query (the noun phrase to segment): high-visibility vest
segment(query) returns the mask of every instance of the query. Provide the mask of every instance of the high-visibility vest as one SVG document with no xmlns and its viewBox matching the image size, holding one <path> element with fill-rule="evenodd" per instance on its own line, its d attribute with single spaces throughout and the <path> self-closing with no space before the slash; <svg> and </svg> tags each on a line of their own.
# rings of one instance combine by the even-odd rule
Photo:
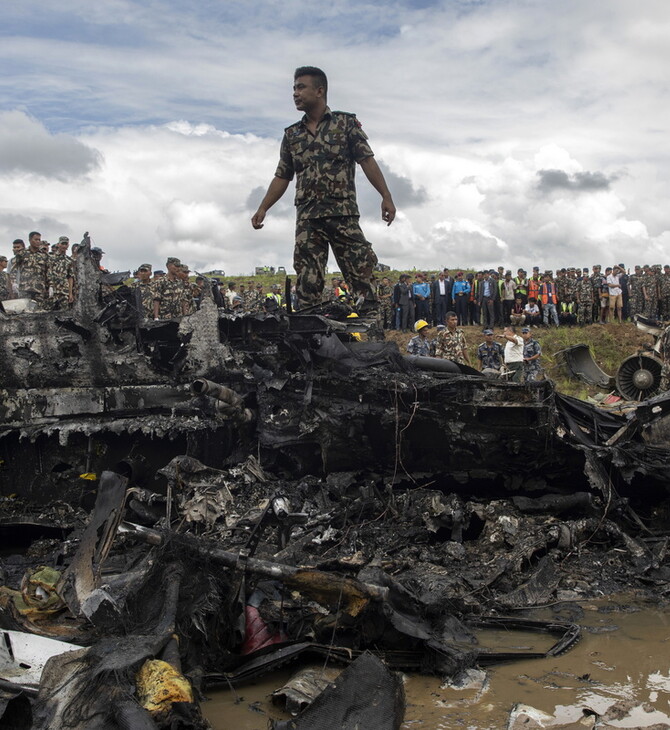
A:
<svg viewBox="0 0 670 730">
<path fill-rule="evenodd" d="M 523 279 L 518 276 L 514 278 L 515 288 L 515 295 L 523 297 L 526 297 L 528 290 L 528 286 L 527 279 L 523 278 Z"/>
<path fill-rule="evenodd" d="M 547 283 L 542 283 L 539 288 L 540 294 L 540 299 L 543 305 L 546 305 L 551 297 L 551 303 L 557 304 L 558 300 L 556 293 L 556 289 L 555 284 Z M 551 294 L 547 293 L 551 290 Z"/>
<path fill-rule="evenodd" d="M 528 281 L 528 297 L 538 299 L 540 287 L 540 281 L 532 277 Z"/>
</svg>

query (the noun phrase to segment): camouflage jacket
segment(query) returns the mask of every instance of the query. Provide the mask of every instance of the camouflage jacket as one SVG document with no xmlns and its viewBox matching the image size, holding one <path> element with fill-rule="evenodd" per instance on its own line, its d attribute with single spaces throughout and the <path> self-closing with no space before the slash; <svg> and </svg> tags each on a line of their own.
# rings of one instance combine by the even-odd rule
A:
<svg viewBox="0 0 670 730">
<path fill-rule="evenodd" d="M 5 300 L 10 298 L 10 294 L 11 284 L 8 274 L 3 270 L 0 274 L 0 300 Z"/>
<path fill-rule="evenodd" d="M 448 359 L 461 364 L 466 364 L 464 354 L 467 347 L 464 334 L 461 329 L 456 329 L 453 333 L 447 328 L 446 328 L 437 333 L 436 341 L 435 356 L 441 358 Z"/>
<path fill-rule="evenodd" d="M 184 297 L 185 305 L 184 314 L 192 314 L 197 311 L 196 300 L 199 300 L 202 295 L 202 291 L 200 287 L 195 284 L 195 282 L 186 281 L 184 284 Z"/>
<path fill-rule="evenodd" d="M 69 256 L 57 253 L 48 255 L 48 265 L 47 274 L 48 284 L 52 291 L 53 296 L 67 296 L 70 290 L 69 285 L 69 279 L 74 279 L 74 262 Z"/>
<path fill-rule="evenodd" d="M 343 112 L 333 112 L 327 107 L 314 136 L 308 131 L 306 115 L 299 121 L 285 129 L 280 152 L 280 160 L 274 176 L 288 180 L 297 176 L 295 202 L 298 220 L 337 216 L 359 216 L 355 186 L 355 164 L 374 155 L 367 142 L 367 138 L 354 114 Z"/>
<path fill-rule="evenodd" d="M 661 281 L 661 295 L 664 299 L 670 297 L 670 273 L 663 273 Z"/>
<path fill-rule="evenodd" d="M 377 295 L 382 305 L 392 305 L 392 292 L 393 294 L 392 286 L 390 285 L 379 284 L 377 288 Z"/>
<path fill-rule="evenodd" d="M 247 289 L 242 295 L 243 309 L 250 312 L 254 310 L 258 302 L 258 297 L 256 291 Z"/>
<path fill-rule="evenodd" d="M 576 298 L 578 302 L 582 304 L 593 303 L 594 299 L 594 290 L 591 279 L 587 277 L 583 277 L 577 284 L 576 293 Z"/>
<path fill-rule="evenodd" d="M 26 250 L 16 255 L 16 264 L 21 267 L 20 291 L 29 292 L 45 297 L 47 292 L 48 255 L 40 251 L 34 251 Z"/>
<path fill-rule="evenodd" d="M 166 275 L 156 281 L 153 288 L 153 299 L 159 301 L 159 313 L 158 315 L 160 319 L 169 319 L 181 317 L 183 313 L 183 303 L 186 299 L 187 293 L 182 281 L 178 279 L 171 279 Z"/>
<path fill-rule="evenodd" d="M 152 281 L 145 282 L 137 281 L 132 286 L 133 291 L 139 292 L 140 303 L 141 307 L 140 314 L 146 318 L 153 318 L 153 310 L 154 288 Z"/>
</svg>

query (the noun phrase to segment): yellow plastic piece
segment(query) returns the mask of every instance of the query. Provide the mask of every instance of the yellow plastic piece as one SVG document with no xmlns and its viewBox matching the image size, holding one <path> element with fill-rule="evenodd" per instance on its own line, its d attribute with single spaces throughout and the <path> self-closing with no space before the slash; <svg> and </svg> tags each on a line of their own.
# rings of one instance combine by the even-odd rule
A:
<svg viewBox="0 0 670 730">
<path fill-rule="evenodd" d="M 193 703 L 193 693 L 189 681 L 171 665 L 165 661 L 152 659 L 145 662 L 136 675 L 137 692 L 141 705 L 152 714 L 160 714 L 169 712 L 172 704 L 176 702 L 186 702 Z"/>
<path fill-rule="evenodd" d="M 94 473 L 84 473 L 79 475 L 79 478 L 93 481 L 97 480 L 97 475 Z"/>
</svg>

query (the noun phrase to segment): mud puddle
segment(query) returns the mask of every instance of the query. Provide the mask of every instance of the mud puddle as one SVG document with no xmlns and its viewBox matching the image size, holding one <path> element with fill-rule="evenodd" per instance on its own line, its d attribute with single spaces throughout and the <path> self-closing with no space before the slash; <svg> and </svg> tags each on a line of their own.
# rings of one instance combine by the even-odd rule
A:
<svg viewBox="0 0 670 730">
<path fill-rule="evenodd" d="M 463 689 L 448 687 L 435 677 L 407 674 L 405 684 L 407 703 L 404 729 L 446 730 L 457 727 L 485 730 L 498 730 L 507 726 L 510 709 L 517 703 L 528 704 L 555 717 L 565 724 L 577 722 L 587 709 L 600 714 L 621 699 L 641 706 L 609 725 L 623 728 L 670 727 L 670 614 L 657 608 L 610 602 L 580 604 L 584 614 L 574 620 L 584 628 L 582 640 L 566 655 L 542 660 L 519 661 L 487 668 L 481 673 L 475 673 Z M 266 730 L 269 718 L 289 718 L 271 703 L 270 694 L 285 683 L 297 667 L 268 675 L 263 681 L 237 688 L 236 692 L 221 690 L 209 692 L 210 701 L 203 704 L 204 714 L 216 730 L 233 727 L 243 730 Z M 539 645 L 538 636 L 534 634 L 487 632 L 482 641 L 486 646 L 522 651 Z M 534 618 L 551 618 L 550 611 L 532 613 Z"/>
</svg>

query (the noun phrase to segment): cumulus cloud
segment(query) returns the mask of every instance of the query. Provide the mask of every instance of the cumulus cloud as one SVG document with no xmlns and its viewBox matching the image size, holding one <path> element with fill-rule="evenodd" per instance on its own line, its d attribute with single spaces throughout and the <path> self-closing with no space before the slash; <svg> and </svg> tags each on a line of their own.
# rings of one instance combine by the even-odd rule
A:
<svg viewBox="0 0 670 730">
<path fill-rule="evenodd" d="M 551 169 L 553 170 L 540 170 L 536 173 L 539 179 L 537 186 L 543 192 L 550 192 L 557 189 L 566 190 L 570 190 L 576 192 L 584 192 L 608 190 L 612 182 L 616 177 L 609 177 L 600 172 L 577 172 L 572 175 L 563 170 Z"/>
<path fill-rule="evenodd" d="M 68 181 L 88 175 L 100 165 L 100 155 L 98 151 L 87 146 L 73 136 L 65 134 L 51 135 L 40 122 L 19 111 L 0 112 L 0 173 L 26 173 Z"/>
</svg>

